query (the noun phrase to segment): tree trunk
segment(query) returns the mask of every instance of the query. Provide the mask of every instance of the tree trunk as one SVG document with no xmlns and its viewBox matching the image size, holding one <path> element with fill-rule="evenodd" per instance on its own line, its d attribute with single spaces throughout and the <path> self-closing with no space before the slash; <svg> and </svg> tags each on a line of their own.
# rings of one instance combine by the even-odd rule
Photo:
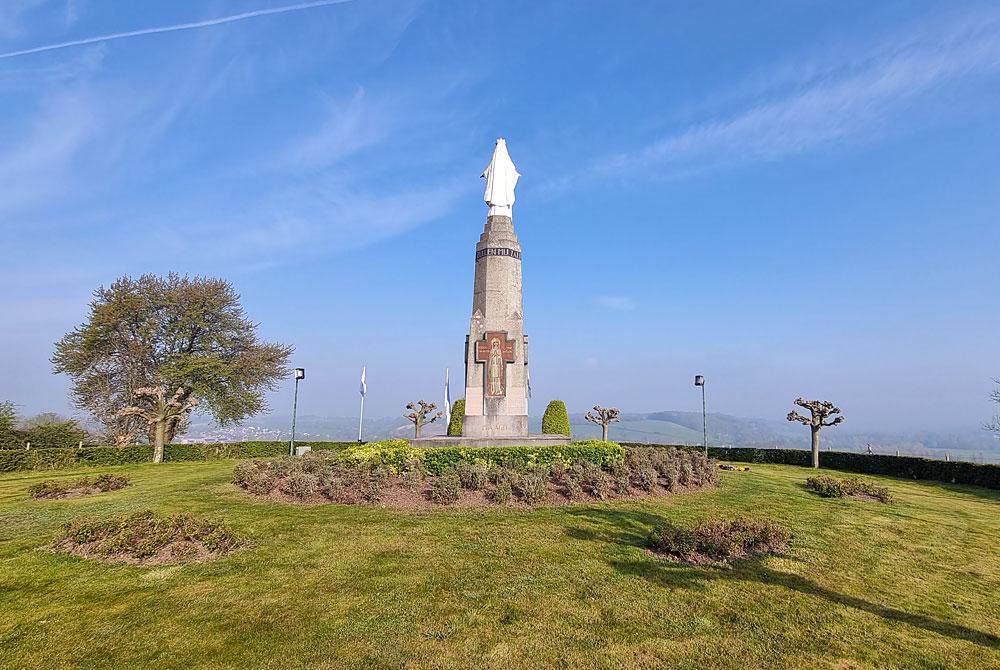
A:
<svg viewBox="0 0 1000 670">
<path fill-rule="evenodd" d="M 160 463 L 163 461 L 166 432 L 166 421 L 161 419 L 155 425 L 153 463 Z"/>
<path fill-rule="evenodd" d="M 602 424 L 602 440 L 604 441 L 608 441 L 608 425 L 606 424 Z"/>
<path fill-rule="evenodd" d="M 421 425 L 419 422 L 415 422 L 415 438 L 420 438 Z"/>
<path fill-rule="evenodd" d="M 820 467 L 819 462 L 820 428 L 817 426 L 811 426 L 812 436 L 811 442 L 812 454 L 812 467 L 817 469 Z"/>
</svg>

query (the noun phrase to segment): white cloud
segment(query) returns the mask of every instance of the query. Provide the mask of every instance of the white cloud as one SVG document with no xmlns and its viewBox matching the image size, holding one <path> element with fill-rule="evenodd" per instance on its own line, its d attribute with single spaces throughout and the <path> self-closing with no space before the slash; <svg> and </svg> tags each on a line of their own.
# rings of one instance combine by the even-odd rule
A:
<svg viewBox="0 0 1000 670">
<path fill-rule="evenodd" d="M 4 0 L 0 5 L 0 38 L 8 38 L 18 36 L 23 33 L 23 17 L 31 11 L 43 4 L 47 0 Z"/>
<path fill-rule="evenodd" d="M 327 112 L 321 127 L 295 141 L 274 161 L 278 166 L 296 169 L 314 169 L 330 166 L 365 148 L 378 144 L 389 134 L 388 121 L 383 109 L 373 106 L 367 98 L 363 88 L 359 88 L 349 101 L 331 100 L 327 102 Z"/>
<path fill-rule="evenodd" d="M 842 60 L 838 66 L 829 63 L 819 66 L 807 62 L 796 75 L 783 66 L 777 77 L 778 94 L 759 81 L 745 87 L 747 91 L 757 89 L 761 94 L 742 110 L 724 117 L 694 124 L 639 148 L 596 159 L 581 173 L 566 175 L 546 185 L 546 191 L 565 191 L 582 179 L 620 178 L 639 174 L 660 178 L 675 178 L 717 169 L 776 160 L 837 145 L 846 141 L 863 141 L 876 137 L 906 112 L 907 103 L 940 87 L 978 75 L 996 74 L 1000 69 L 1000 41 L 995 37 L 1000 18 L 993 13 L 973 22 L 968 17 L 935 30 L 926 28 L 872 51 L 870 58 Z"/>
<path fill-rule="evenodd" d="M 599 305 L 611 309 L 622 311 L 630 311 L 635 309 L 637 305 L 634 299 L 626 296 L 600 295 L 594 301 Z"/>
<path fill-rule="evenodd" d="M 0 213 L 27 207 L 59 193 L 64 189 L 70 166 L 82 148 L 95 138 L 101 128 L 93 99 L 86 91 L 78 90 L 51 96 L 44 101 L 33 122 L 23 138 L 9 150 L 0 154 Z"/>
</svg>

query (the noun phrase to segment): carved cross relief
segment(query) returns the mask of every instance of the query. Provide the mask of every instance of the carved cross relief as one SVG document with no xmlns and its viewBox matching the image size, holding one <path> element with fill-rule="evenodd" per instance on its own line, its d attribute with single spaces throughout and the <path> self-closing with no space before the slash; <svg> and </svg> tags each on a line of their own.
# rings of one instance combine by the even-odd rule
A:
<svg viewBox="0 0 1000 670">
<path fill-rule="evenodd" d="M 505 331 L 485 333 L 484 338 L 476 343 L 476 363 L 484 363 L 484 389 L 486 397 L 506 397 L 506 365 L 515 361 L 513 340 L 509 340 Z"/>
</svg>

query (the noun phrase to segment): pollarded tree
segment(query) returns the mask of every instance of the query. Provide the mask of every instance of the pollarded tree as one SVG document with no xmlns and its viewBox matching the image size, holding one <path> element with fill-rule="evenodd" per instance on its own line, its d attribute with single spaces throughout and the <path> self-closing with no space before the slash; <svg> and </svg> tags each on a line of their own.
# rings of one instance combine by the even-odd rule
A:
<svg viewBox="0 0 1000 670">
<path fill-rule="evenodd" d="M 220 279 L 181 276 L 173 273 L 164 278 L 148 274 L 136 279 L 125 277 L 95 291 L 88 320 L 58 341 L 52 360 L 56 373 L 66 373 L 72 380 L 75 405 L 90 412 L 119 444 L 126 444 L 143 435 L 154 444 L 154 463 L 162 460 L 163 446 L 183 430 L 195 405 L 222 425 L 238 423 L 248 417 L 267 410 L 263 393 L 276 390 L 278 381 L 286 375 L 291 347 L 259 341 L 255 324 L 245 317 L 238 295 L 229 283 Z"/>
<path fill-rule="evenodd" d="M 620 413 L 619 408 L 605 408 L 598 405 L 593 406 L 593 413 L 589 412 L 583 417 L 588 421 L 602 426 L 602 440 L 608 441 L 608 428 L 611 423 L 619 421 Z"/>
<path fill-rule="evenodd" d="M 415 438 L 419 438 L 424 425 L 430 424 L 443 417 L 443 412 L 440 411 L 435 414 L 431 415 L 437 407 L 435 403 L 428 403 L 424 400 L 420 400 L 416 403 L 411 402 L 406 405 L 406 409 L 412 410 L 409 414 L 403 415 L 414 424 L 415 432 Z"/>
<path fill-rule="evenodd" d="M 788 421 L 796 421 L 811 427 L 812 466 L 819 469 L 819 454 L 820 432 L 823 428 L 838 425 L 845 420 L 843 416 L 835 416 L 841 413 L 841 409 L 828 401 L 807 401 L 800 397 L 795 400 L 794 404 L 810 411 L 811 417 L 806 417 L 793 410 L 787 416 Z"/>
</svg>

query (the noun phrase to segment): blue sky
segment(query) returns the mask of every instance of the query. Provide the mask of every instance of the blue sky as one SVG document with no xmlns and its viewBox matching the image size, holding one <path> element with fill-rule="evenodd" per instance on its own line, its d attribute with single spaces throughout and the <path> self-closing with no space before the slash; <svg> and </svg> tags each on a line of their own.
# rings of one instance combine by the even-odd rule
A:
<svg viewBox="0 0 1000 670">
<path fill-rule="evenodd" d="M 534 414 L 556 396 L 577 412 L 597 403 L 638 411 L 699 408 L 693 374 L 708 376 L 710 410 L 781 419 L 797 395 L 835 400 L 856 429 L 977 427 L 994 413 L 987 396 L 999 371 L 998 258 L 1000 246 L 1000 6 L 993 2 L 579 2 L 348 2 L 300 7 L 282 0 L 135 2 L 84 0 L 6 0 L 0 4 L 0 304 L 0 393 L 29 413 L 50 409 L 68 412 L 67 381 L 50 373 L 51 344 L 85 317 L 90 291 L 124 274 L 181 272 L 225 277 L 234 283 L 265 338 L 296 345 L 295 363 L 310 370 L 299 404 L 304 413 L 349 416 L 356 411 L 359 367 L 368 364 L 369 412 L 395 415 L 409 399 L 440 397 L 444 368 L 450 365 L 458 396 L 471 298 L 474 247 L 486 214 L 479 177 L 497 136 L 504 136 L 521 174 L 514 218 L 524 249 L 525 327 L 531 339 Z M 288 412 L 289 393 L 274 396 L 275 411 Z"/>
</svg>

